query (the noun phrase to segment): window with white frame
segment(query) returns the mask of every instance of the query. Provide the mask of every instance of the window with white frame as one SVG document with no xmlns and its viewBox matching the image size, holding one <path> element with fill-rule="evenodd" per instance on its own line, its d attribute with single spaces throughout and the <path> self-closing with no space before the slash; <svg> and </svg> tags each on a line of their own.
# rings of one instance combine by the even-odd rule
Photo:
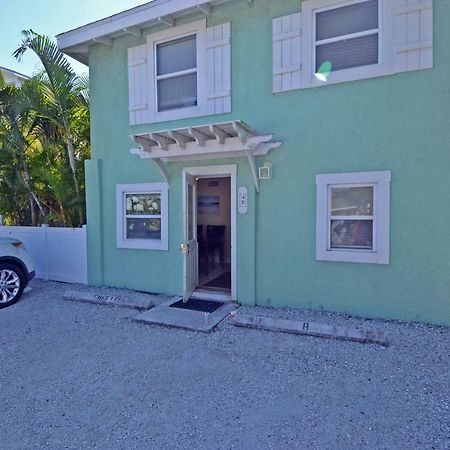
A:
<svg viewBox="0 0 450 450">
<path fill-rule="evenodd" d="M 130 125 L 169 121 L 205 115 L 231 112 L 231 24 L 228 23 L 207 27 L 206 18 L 147 34 L 146 43 L 128 49 L 128 78 Z"/>
<path fill-rule="evenodd" d="M 168 250 L 168 191 L 167 184 L 163 183 L 148 183 L 146 184 L 139 184 L 117 185 L 116 190 L 117 214 L 117 248 L 123 248 Z"/>
<path fill-rule="evenodd" d="M 320 175 L 316 176 L 317 192 L 316 255 L 317 260 L 389 264 L 389 235 L 390 183 L 391 175 L 389 171 L 381 172 L 370 172 Z"/>
<path fill-rule="evenodd" d="M 149 68 L 150 74 L 148 82 L 149 114 L 150 122 L 182 119 L 188 117 L 195 117 L 201 115 L 204 109 L 207 96 L 206 85 L 207 68 L 206 59 L 206 20 L 200 20 L 194 22 L 163 30 L 156 33 L 152 33 L 147 36 L 147 47 L 150 55 L 149 60 Z"/>
<path fill-rule="evenodd" d="M 195 34 L 157 44 L 155 54 L 155 67 L 156 71 L 155 76 L 157 87 L 157 111 L 160 112 L 184 108 L 197 106 L 197 36 Z"/>
<path fill-rule="evenodd" d="M 379 0 L 348 1 L 346 5 L 341 4 L 314 10 L 314 26 L 315 30 L 314 43 L 314 50 L 315 72 L 326 62 L 331 62 L 332 72 L 364 66 L 378 64 L 379 60 Z"/>
<path fill-rule="evenodd" d="M 433 1 L 412 2 L 405 5 L 393 0 L 302 0 L 301 5 L 301 12 L 273 19 L 273 93 L 358 80 L 416 70 L 433 68 Z"/>
</svg>

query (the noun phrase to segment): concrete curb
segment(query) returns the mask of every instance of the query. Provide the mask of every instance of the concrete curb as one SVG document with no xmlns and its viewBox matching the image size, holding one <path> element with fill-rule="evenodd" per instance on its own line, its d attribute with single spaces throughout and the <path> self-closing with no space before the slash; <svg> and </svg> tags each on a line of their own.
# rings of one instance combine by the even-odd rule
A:
<svg viewBox="0 0 450 450">
<path fill-rule="evenodd" d="M 387 336 L 383 332 L 372 330 L 367 330 L 328 325 L 309 322 L 304 322 L 266 317 L 246 315 L 242 314 L 230 315 L 230 321 L 234 326 L 241 327 L 287 333 L 319 337 L 345 340 L 363 343 L 373 343 L 388 346 L 389 342 Z"/>
<path fill-rule="evenodd" d="M 154 305 L 151 301 L 144 298 L 131 298 L 118 296 L 98 294 L 89 292 L 77 291 L 65 291 L 62 297 L 66 300 L 110 306 L 116 307 L 129 308 L 140 310 L 147 310 L 153 307 Z"/>
</svg>

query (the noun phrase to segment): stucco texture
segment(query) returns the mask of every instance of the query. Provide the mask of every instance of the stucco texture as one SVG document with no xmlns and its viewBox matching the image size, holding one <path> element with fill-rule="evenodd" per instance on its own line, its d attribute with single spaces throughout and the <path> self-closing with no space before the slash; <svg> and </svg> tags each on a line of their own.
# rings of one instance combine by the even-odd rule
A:
<svg viewBox="0 0 450 450">
<path fill-rule="evenodd" d="M 232 27 L 232 113 L 228 114 L 131 127 L 128 121 L 127 48 L 144 42 L 145 38 L 131 36 L 115 39 L 111 49 L 97 44 L 91 51 L 90 66 L 92 93 L 92 161 L 87 162 L 88 210 L 89 278 L 91 283 L 181 295 L 183 267 L 179 246 L 183 239 L 182 208 L 182 168 L 186 166 L 238 164 L 237 184 L 249 186 L 249 213 L 237 218 L 237 256 L 238 302 L 248 305 L 289 306 L 344 312 L 362 316 L 421 321 L 450 325 L 450 270 L 448 229 L 450 210 L 447 198 L 450 191 L 450 96 L 449 73 L 450 12 L 444 0 L 434 0 L 434 69 L 282 93 L 272 95 L 272 18 L 299 11 L 299 2 L 261 0 L 251 3 L 235 0 L 215 8 L 207 26 L 231 21 Z M 129 250 L 116 248 L 116 184 L 162 181 L 161 174 L 153 163 L 129 154 L 130 134 L 229 120 L 242 119 L 260 132 L 274 132 L 284 145 L 258 161 L 258 166 L 269 160 L 273 165 L 273 180 L 261 182 L 261 192 L 255 195 L 248 162 L 244 159 L 209 160 L 170 164 L 169 221 L 169 251 Z M 390 265 L 322 262 L 315 261 L 316 174 L 371 171 L 392 170 L 391 202 Z"/>
</svg>

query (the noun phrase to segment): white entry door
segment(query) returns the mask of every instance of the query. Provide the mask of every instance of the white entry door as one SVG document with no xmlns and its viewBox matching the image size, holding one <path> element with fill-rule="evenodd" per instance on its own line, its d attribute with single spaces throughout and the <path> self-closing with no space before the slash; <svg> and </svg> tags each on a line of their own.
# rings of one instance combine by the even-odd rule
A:
<svg viewBox="0 0 450 450">
<path fill-rule="evenodd" d="M 197 190 L 196 179 L 191 174 L 185 173 L 183 208 L 184 224 L 184 241 L 181 246 L 184 260 L 184 290 L 183 301 L 187 302 L 197 287 L 198 283 L 198 256 L 197 233 L 197 216 L 196 212 L 197 198 Z"/>
</svg>

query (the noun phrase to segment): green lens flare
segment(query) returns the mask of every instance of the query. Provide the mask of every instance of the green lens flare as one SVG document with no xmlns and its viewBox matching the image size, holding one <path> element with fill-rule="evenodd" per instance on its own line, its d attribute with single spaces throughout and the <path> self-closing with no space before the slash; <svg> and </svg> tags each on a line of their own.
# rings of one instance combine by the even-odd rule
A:
<svg viewBox="0 0 450 450">
<path fill-rule="evenodd" d="M 332 68 L 332 63 L 329 61 L 324 61 L 320 66 L 315 74 L 316 78 L 320 80 L 321 81 L 326 82 L 331 72 Z"/>
</svg>

